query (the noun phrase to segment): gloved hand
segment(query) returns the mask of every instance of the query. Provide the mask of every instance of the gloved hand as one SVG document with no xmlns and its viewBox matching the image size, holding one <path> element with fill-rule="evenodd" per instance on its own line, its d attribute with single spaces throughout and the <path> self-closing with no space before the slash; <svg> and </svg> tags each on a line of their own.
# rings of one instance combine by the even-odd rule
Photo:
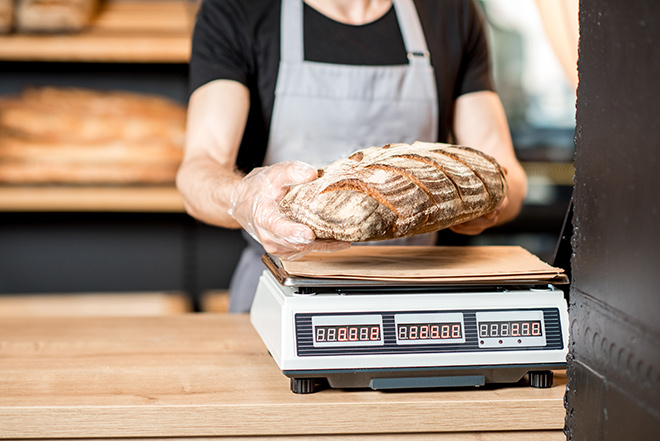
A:
<svg viewBox="0 0 660 441">
<path fill-rule="evenodd" d="M 501 212 L 506 209 L 508 202 L 508 196 L 503 201 L 495 210 L 480 217 L 466 222 L 449 227 L 449 229 L 456 233 L 466 235 L 472 235 L 472 236 L 481 234 L 485 230 L 494 226 L 498 223 Z"/>
<path fill-rule="evenodd" d="M 243 228 L 264 247 L 267 252 L 286 260 L 295 260 L 312 251 L 332 252 L 350 247 L 350 243 L 331 240 L 317 240 L 313 231 L 305 225 L 289 220 L 278 211 L 278 203 L 284 197 L 291 186 L 311 181 L 317 178 L 317 170 L 310 165 L 299 161 L 290 161 L 254 169 L 235 186 L 231 194 L 229 214 L 240 223 Z"/>
</svg>

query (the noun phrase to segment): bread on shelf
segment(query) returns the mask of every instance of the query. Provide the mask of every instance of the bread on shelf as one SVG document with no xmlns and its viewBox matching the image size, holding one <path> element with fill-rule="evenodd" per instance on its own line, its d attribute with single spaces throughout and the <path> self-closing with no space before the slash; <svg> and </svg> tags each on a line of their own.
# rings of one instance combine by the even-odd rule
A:
<svg viewBox="0 0 660 441">
<path fill-rule="evenodd" d="M 42 32 L 46 33 L 67 32 L 74 32 L 79 31 L 89 25 L 99 6 L 99 0 L 15 0 L 15 27 L 17 32 Z"/>
<path fill-rule="evenodd" d="M 503 201 L 507 190 L 505 172 L 493 158 L 473 148 L 436 143 L 416 142 L 412 144 L 390 144 L 383 147 L 372 147 L 356 152 L 348 158 L 337 161 L 319 171 L 319 179 L 293 187 L 280 202 L 280 211 L 291 220 L 308 225 L 319 238 L 354 242 L 391 239 L 436 231 L 476 218 L 492 211 Z"/>
<path fill-rule="evenodd" d="M 170 184 L 174 182 L 176 171 L 182 158 L 185 132 L 185 105 L 161 97 L 123 91 L 101 91 L 77 88 L 29 88 L 19 95 L 0 98 L 0 183 L 13 184 L 46 184 L 50 183 L 97 184 Z"/>
<path fill-rule="evenodd" d="M 9 33 L 12 29 L 13 25 L 14 7 L 14 0 L 0 0 L 0 34 Z"/>
</svg>

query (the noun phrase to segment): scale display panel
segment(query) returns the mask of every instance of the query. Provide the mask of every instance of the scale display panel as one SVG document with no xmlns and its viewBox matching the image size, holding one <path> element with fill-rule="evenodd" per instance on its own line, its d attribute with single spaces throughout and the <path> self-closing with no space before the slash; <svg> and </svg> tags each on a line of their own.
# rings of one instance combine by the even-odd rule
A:
<svg viewBox="0 0 660 441">
<path fill-rule="evenodd" d="M 382 315 L 358 315 L 348 316 L 342 315 L 340 316 L 316 316 L 312 317 L 313 337 L 313 343 L 314 347 L 334 347 L 357 346 L 376 346 L 383 345 L 382 328 Z"/>
<path fill-rule="evenodd" d="M 452 343 L 465 343 L 465 336 L 462 313 L 437 313 L 427 314 L 396 314 L 394 317 L 396 329 L 396 341 L 398 345 Z"/>
<path fill-rule="evenodd" d="M 297 355 L 302 356 L 413 353 L 478 352 L 525 350 L 560 350 L 564 348 L 559 309 L 555 308 L 521 310 L 477 311 L 471 310 L 442 312 L 438 311 L 424 312 L 382 312 L 367 314 L 298 313 L 294 316 Z"/>
<path fill-rule="evenodd" d="M 546 337 L 544 317 L 542 311 L 497 311 L 495 312 L 477 312 L 476 317 L 480 348 L 515 347 L 546 346 Z"/>
</svg>

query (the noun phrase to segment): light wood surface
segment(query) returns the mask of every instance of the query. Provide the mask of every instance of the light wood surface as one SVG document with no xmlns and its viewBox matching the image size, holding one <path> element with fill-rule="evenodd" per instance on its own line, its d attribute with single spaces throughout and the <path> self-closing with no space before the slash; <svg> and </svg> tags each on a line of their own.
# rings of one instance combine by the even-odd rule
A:
<svg viewBox="0 0 660 441">
<path fill-rule="evenodd" d="M 83 293 L 61 294 L 32 294 L 0 295 L 0 317 L 15 317 L 19 316 L 40 317 L 105 316 L 156 316 L 174 314 L 179 314 L 191 311 L 189 299 L 185 293 L 177 292 L 123 292 L 121 293 Z"/>
<path fill-rule="evenodd" d="M 449 432 L 445 433 L 383 434 L 335 435 L 283 436 L 249 437 L 195 437 L 193 441 L 208 441 L 212 440 L 231 441 L 263 440 L 274 441 L 290 441 L 295 440 L 302 441 L 310 439 L 314 441 L 387 441 L 391 440 L 404 441 L 566 441 L 566 437 L 562 431 L 518 431 L 496 432 Z M 172 437 L 160 438 L 143 438 L 147 441 L 182 441 L 190 438 Z M 94 441 L 135 441 L 137 438 L 94 438 Z M 66 438 L 58 438 L 58 441 L 80 441 L 80 439 Z"/>
<path fill-rule="evenodd" d="M 93 62 L 139 62 L 187 63 L 190 55 L 191 34 L 197 2 L 182 0 L 109 0 L 104 2 L 101 11 L 88 28 L 78 33 L 50 35 L 28 34 L 11 34 L 0 36 L 0 60 L 17 61 L 70 61 Z"/>
<path fill-rule="evenodd" d="M 381 434 L 383 439 L 391 439 L 394 434 L 465 433 L 459 438 L 445 437 L 436 439 L 480 440 L 559 440 L 564 422 L 563 398 L 566 381 L 564 373 L 556 373 L 554 386 L 549 389 L 535 389 L 519 385 L 504 387 L 489 386 L 479 389 L 408 392 L 326 390 L 310 395 L 296 395 L 290 392 L 288 379 L 281 373 L 251 326 L 247 315 L 203 314 L 163 317 L 49 318 L 2 318 L 0 325 L 0 438 L 56 438 L 207 437 L 257 435 L 324 435 L 328 439 L 347 439 L 345 435 Z"/>
<path fill-rule="evenodd" d="M 226 313 L 229 309 L 230 298 L 228 290 L 210 290 L 202 293 L 201 299 L 202 311 L 210 313 Z"/>
<path fill-rule="evenodd" d="M 129 212 L 185 212 L 179 192 L 173 187 L 144 186 L 140 187 L 93 187 L 81 186 L 77 187 L 57 186 L 34 186 L 30 187 L 10 186 L 0 186 L 0 211 L 10 212 L 75 211 L 106 211 Z"/>
</svg>

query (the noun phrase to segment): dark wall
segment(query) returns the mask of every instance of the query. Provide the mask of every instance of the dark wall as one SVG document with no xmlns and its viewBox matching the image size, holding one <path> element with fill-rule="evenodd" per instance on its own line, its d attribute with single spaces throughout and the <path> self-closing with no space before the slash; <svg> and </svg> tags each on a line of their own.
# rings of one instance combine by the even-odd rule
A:
<svg viewBox="0 0 660 441">
<path fill-rule="evenodd" d="M 183 291 L 189 294 L 194 307 L 199 308 L 199 296 L 204 290 L 226 289 L 245 243 L 239 231 L 212 227 L 201 223 L 182 213 L 0 213 L 0 294 L 42 293 L 154 291 Z"/>
<path fill-rule="evenodd" d="M 78 87 L 105 90 L 125 90 L 140 93 L 161 95 L 177 101 L 186 102 L 188 95 L 188 64 L 153 64 L 50 62 L 9 62 L 0 62 L 0 95 L 18 93 L 28 86 Z"/>
<path fill-rule="evenodd" d="M 575 222 L 573 272 L 571 292 L 571 346 L 569 358 L 569 385 L 567 393 L 567 436 L 574 440 L 650 440 L 660 438 L 660 230 L 660 163 L 660 18 L 660 2 L 640 0 L 581 0 L 580 17 L 580 43 L 575 168 Z"/>
</svg>

